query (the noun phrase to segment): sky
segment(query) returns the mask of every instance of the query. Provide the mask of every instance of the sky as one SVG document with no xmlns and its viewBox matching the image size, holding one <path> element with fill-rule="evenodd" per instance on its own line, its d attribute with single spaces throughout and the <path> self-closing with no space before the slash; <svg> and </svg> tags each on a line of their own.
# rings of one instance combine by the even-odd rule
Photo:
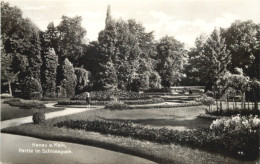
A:
<svg viewBox="0 0 260 164">
<path fill-rule="evenodd" d="M 88 31 L 86 36 L 89 41 L 97 40 L 98 34 L 103 28 L 104 30 L 107 6 L 111 5 L 111 13 L 113 18 L 126 20 L 132 18 L 143 24 L 147 32 L 154 31 L 154 37 L 158 40 L 164 36 L 173 36 L 178 40 L 185 43 L 185 47 L 193 47 L 195 39 L 201 34 L 205 34 L 209 35 L 214 29 L 219 27 L 226 28 L 230 26 L 235 20 L 243 20 L 241 21 L 251 20 L 256 23 L 260 23 L 260 0 L 4 0 L 5 2 L 9 2 L 11 6 L 16 6 L 22 9 L 24 17 L 29 18 L 42 30 L 46 30 L 49 23 L 53 21 L 55 25 L 58 25 L 61 20 L 62 15 L 73 17 L 74 16 L 82 16 L 82 26 Z"/>
</svg>

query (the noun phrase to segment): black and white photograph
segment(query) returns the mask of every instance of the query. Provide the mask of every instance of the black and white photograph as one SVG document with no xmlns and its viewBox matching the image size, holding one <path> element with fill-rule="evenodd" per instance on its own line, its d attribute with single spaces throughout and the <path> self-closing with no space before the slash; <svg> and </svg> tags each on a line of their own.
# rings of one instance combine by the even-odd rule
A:
<svg viewBox="0 0 260 164">
<path fill-rule="evenodd" d="M 1 90 L 0 99 L 1 103 L 0 164 L 203 164 L 260 164 L 260 17 L 260 0 L 1 0 Z"/>
</svg>

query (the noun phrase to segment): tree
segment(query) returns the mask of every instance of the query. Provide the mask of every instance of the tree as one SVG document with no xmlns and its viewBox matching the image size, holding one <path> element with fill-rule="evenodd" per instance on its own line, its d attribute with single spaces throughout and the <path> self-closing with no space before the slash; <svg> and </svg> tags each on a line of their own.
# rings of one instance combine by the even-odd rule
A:
<svg viewBox="0 0 260 164">
<path fill-rule="evenodd" d="M 115 24 L 110 15 L 110 7 L 108 7 L 107 14 L 105 29 L 100 32 L 98 38 L 99 45 L 97 49 L 98 51 L 99 64 L 95 76 L 96 81 L 94 85 L 96 89 L 103 90 L 105 90 L 117 88 L 117 77 L 115 68 L 112 59 L 114 55 L 115 52 L 116 32 Z"/>
<path fill-rule="evenodd" d="M 61 61 L 67 58 L 76 66 L 78 66 L 78 60 L 83 54 L 83 50 L 82 46 L 86 32 L 86 30 L 81 26 L 82 18 L 79 16 L 72 18 L 66 16 L 62 16 L 62 20 L 60 24 L 57 27 L 59 41 L 58 48 L 58 54 L 60 58 Z M 53 34 L 55 37 L 55 30 Z"/>
<path fill-rule="evenodd" d="M 157 73 L 159 72 L 154 71 L 150 74 L 149 81 L 149 88 L 156 89 L 156 88 L 160 88 L 161 86 L 160 87 L 161 83 L 161 78 L 159 74 Z"/>
<path fill-rule="evenodd" d="M 232 64 L 230 64 L 230 70 L 233 74 L 234 73 L 236 67 L 242 68 L 244 73 L 252 79 L 254 79 L 258 81 L 260 80 L 260 25 L 256 24 L 251 21 L 235 21 L 229 28 L 225 29 L 223 29 L 223 34 L 222 34 L 226 41 L 227 47 L 227 49 L 231 51 L 230 52 L 232 56 Z M 252 96 L 251 101 L 255 101 L 255 105 L 257 109 L 258 103 L 260 99 L 260 89 L 258 85 L 253 85 L 252 88 L 252 92 L 247 94 L 247 97 L 251 98 Z"/>
<path fill-rule="evenodd" d="M 218 91 L 222 91 L 222 95 L 229 96 L 230 92 L 233 93 L 233 97 L 236 96 L 237 93 L 240 93 L 242 97 L 241 100 L 242 100 L 241 105 L 241 109 L 245 109 L 245 92 L 249 90 L 250 90 L 251 86 L 250 85 L 251 81 L 249 77 L 244 74 L 242 69 L 240 68 L 235 68 L 235 71 L 237 71 L 233 74 L 228 71 L 225 72 L 222 77 L 220 77 L 217 81 L 217 83 Z"/>
<path fill-rule="evenodd" d="M 76 77 L 74 69 L 72 64 L 67 58 L 62 62 L 61 71 L 61 75 L 62 81 L 61 79 L 60 85 L 66 90 L 66 94 L 65 97 L 70 97 L 74 96 L 75 92 L 75 88 L 77 83 L 76 84 L 77 80 L 77 77 Z"/>
<path fill-rule="evenodd" d="M 169 87 L 173 85 L 177 85 L 180 80 L 184 77 L 183 69 L 186 62 L 186 52 L 184 49 L 184 44 L 178 41 L 173 37 L 168 36 L 164 36 L 157 45 L 157 58 L 158 62 L 157 66 L 157 70 L 162 80 L 162 85 L 165 87 Z"/>
<path fill-rule="evenodd" d="M 89 78 L 90 74 L 88 71 L 83 68 L 75 68 L 75 73 L 77 77 L 77 83 L 75 91 L 77 94 L 81 93 L 85 91 L 87 87 L 90 82 Z"/>
<path fill-rule="evenodd" d="M 40 31 L 29 19 L 23 19 L 21 10 L 16 7 L 10 7 L 9 3 L 1 2 L 1 24 L 2 42 L 6 53 L 12 56 L 12 61 L 11 68 L 14 74 L 19 72 L 18 79 L 21 85 L 26 76 L 30 76 L 40 81 L 40 69 L 42 62 L 40 52 L 41 51 L 39 35 Z"/>
<path fill-rule="evenodd" d="M 200 72 L 198 72 L 199 64 L 201 63 L 200 61 L 202 57 L 201 57 L 203 50 L 204 44 L 206 43 L 207 37 L 205 34 L 201 34 L 200 36 L 196 38 L 195 43 L 195 48 L 190 49 L 190 50 L 188 53 L 188 63 L 185 65 L 184 70 L 185 75 L 186 73 L 186 78 L 184 78 L 181 82 L 182 85 L 196 86 L 198 85 L 205 86 L 206 84 L 204 79 L 200 76 Z"/>
<path fill-rule="evenodd" d="M 42 71 L 43 77 L 42 75 L 42 80 L 43 96 L 46 97 L 55 97 L 56 89 L 56 81 L 57 71 L 58 61 L 58 57 L 55 52 L 53 48 L 48 48 L 48 51 L 46 48 L 46 51 L 42 53 L 43 57 L 43 62 Z"/>
</svg>

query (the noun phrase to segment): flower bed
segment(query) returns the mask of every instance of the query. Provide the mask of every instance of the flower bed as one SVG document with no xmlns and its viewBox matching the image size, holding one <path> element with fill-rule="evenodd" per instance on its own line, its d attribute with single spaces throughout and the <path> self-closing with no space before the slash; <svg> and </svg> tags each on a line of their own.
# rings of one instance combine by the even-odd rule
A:
<svg viewBox="0 0 260 164">
<path fill-rule="evenodd" d="M 184 107 L 194 106 L 198 106 L 202 105 L 201 103 L 191 102 L 193 103 L 188 103 L 174 104 L 170 104 L 158 105 L 154 105 L 144 106 L 146 105 L 142 106 L 136 106 L 133 108 L 138 109 L 144 109 L 159 108 L 169 108 Z"/>
<path fill-rule="evenodd" d="M 239 109 L 233 109 L 229 110 L 223 110 L 208 112 L 208 114 L 215 116 L 230 116 L 239 114 L 245 116 L 254 115 L 258 115 L 258 116 L 260 115 L 260 111 L 259 110 L 255 110 L 241 109 L 243 110 Z"/>
<path fill-rule="evenodd" d="M 44 104 L 44 103 L 41 102 L 36 100 L 23 100 L 16 98 L 12 99 L 11 99 L 4 102 L 5 103 L 9 104 L 11 106 L 19 107 L 23 109 L 43 109 L 47 107 Z"/>
<path fill-rule="evenodd" d="M 58 105 L 87 105 L 87 102 L 83 100 L 60 100 L 62 101 L 58 101 Z M 110 102 L 112 101 L 90 101 L 90 104 L 93 105 L 105 105 L 109 103 Z"/>
<path fill-rule="evenodd" d="M 104 101 L 109 101 L 114 100 L 117 96 L 119 99 L 120 100 L 142 100 L 151 99 L 152 97 L 148 95 L 140 94 L 136 92 L 117 91 L 116 91 L 96 91 L 94 92 L 90 92 L 91 100 Z M 72 100 L 86 100 L 87 92 L 80 94 L 73 97 Z"/>
<path fill-rule="evenodd" d="M 132 109 L 132 108 L 123 102 L 121 101 L 116 101 L 108 103 L 105 107 L 106 109 L 115 110 L 119 110 Z"/>
<path fill-rule="evenodd" d="M 132 101 L 128 100 L 122 101 L 123 102 L 126 104 L 131 105 L 135 105 L 152 104 L 160 103 L 164 102 L 164 100 L 160 98 L 152 98 L 154 99 L 140 100 L 130 100 Z M 87 102 L 84 100 L 62 100 L 57 102 L 59 103 L 57 104 L 62 105 L 87 105 Z M 93 105 L 105 105 L 111 102 L 114 102 L 112 101 L 93 101 L 91 100 L 90 104 Z"/>
<path fill-rule="evenodd" d="M 164 99 L 160 98 L 151 98 L 153 99 L 141 100 L 128 100 L 122 101 L 126 104 L 131 105 L 137 105 L 148 104 L 152 104 L 163 103 L 164 101 Z"/>
<path fill-rule="evenodd" d="M 235 130 L 227 131 L 220 128 L 214 128 L 213 124 L 211 129 L 204 129 L 185 131 L 170 130 L 165 128 L 157 129 L 152 129 L 140 126 L 136 126 L 129 122 L 113 122 L 94 120 L 96 121 L 89 121 L 79 120 L 75 121 L 71 120 L 57 123 L 53 126 L 82 130 L 90 131 L 99 132 L 103 134 L 108 134 L 120 136 L 131 137 L 137 139 L 150 141 L 155 142 L 162 144 L 177 144 L 194 148 L 198 148 L 204 150 L 210 151 L 241 158 L 252 159 L 256 159 L 259 154 L 259 137 L 258 130 Z"/>
</svg>

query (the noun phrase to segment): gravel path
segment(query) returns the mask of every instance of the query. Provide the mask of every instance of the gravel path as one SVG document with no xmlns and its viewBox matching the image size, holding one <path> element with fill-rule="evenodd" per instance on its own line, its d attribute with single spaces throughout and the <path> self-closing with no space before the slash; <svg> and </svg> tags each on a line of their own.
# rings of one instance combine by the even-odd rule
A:
<svg viewBox="0 0 260 164">
<path fill-rule="evenodd" d="M 45 114 L 46 119 L 49 119 L 62 116 L 74 114 L 82 112 L 89 110 L 97 109 L 99 107 L 95 107 L 93 108 L 65 108 L 64 110 L 60 111 L 59 111 L 48 113 Z M 21 124 L 27 123 L 31 123 L 32 121 L 32 116 L 29 116 L 25 117 L 19 118 L 3 121 L 1 123 L 1 129 L 14 126 L 17 126 Z M 55 108 L 54 105 L 56 103 L 50 103 L 48 104 L 44 104 L 49 108 Z"/>
</svg>

